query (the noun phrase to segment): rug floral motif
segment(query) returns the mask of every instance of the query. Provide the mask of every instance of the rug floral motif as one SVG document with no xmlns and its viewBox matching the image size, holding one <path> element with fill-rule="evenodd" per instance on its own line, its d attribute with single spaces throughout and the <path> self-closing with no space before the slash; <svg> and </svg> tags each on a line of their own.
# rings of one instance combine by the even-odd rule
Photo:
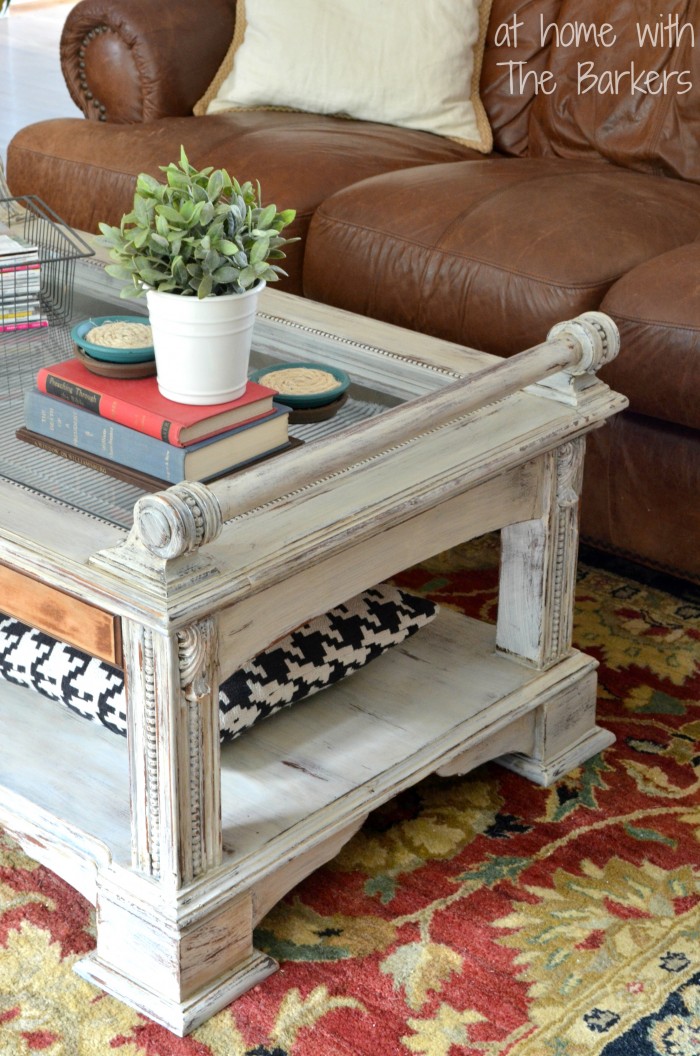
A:
<svg viewBox="0 0 700 1056">
<path fill-rule="evenodd" d="M 674 593 L 584 562 L 579 564 L 574 642 L 599 661 L 599 723 L 615 733 L 617 743 L 545 790 L 491 763 L 457 779 L 430 778 L 378 809 L 335 860 L 302 883 L 261 922 L 255 944 L 278 960 L 281 970 L 182 1040 L 81 980 L 71 966 L 95 945 L 92 908 L 57 877 L 25 856 L 8 836 L 0 836 L 0 1056 L 412 1056 L 698 1056 L 700 1052 L 700 605 L 695 594 Z M 439 557 L 403 575 L 400 584 L 481 619 L 495 619 L 497 544 L 489 538 Z"/>
</svg>

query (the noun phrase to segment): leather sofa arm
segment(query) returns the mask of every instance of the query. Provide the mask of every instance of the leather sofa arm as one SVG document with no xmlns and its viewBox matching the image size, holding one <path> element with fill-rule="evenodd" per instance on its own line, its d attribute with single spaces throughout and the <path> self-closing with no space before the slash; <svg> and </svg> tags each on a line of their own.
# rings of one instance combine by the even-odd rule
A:
<svg viewBox="0 0 700 1056">
<path fill-rule="evenodd" d="M 164 117 L 190 115 L 194 105 L 207 89 L 225 55 L 233 35 L 236 0 L 207 0 L 205 11 L 188 0 L 82 0 L 68 14 L 61 37 L 60 52 L 62 71 L 72 98 L 87 119 L 120 123 L 140 123 Z"/>
</svg>

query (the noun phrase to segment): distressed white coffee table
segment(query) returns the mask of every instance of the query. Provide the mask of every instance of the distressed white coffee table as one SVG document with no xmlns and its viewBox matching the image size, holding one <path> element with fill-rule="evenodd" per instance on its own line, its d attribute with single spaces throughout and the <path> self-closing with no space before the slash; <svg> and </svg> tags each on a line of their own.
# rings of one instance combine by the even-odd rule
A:
<svg viewBox="0 0 700 1056">
<path fill-rule="evenodd" d="M 208 486 L 190 483 L 139 499 L 128 531 L 135 491 L 112 498 L 90 473 L 67 499 L 60 489 L 71 464 L 39 451 L 31 463 L 4 439 L 0 503 L 0 608 L 126 669 L 128 693 L 129 744 L 19 687 L 0 682 L 0 822 L 27 850 L 96 903 L 98 947 L 77 968 L 84 977 L 182 1035 L 275 970 L 275 962 L 252 947 L 253 927 L 285 892 L 338 851 L 376 806 L 432 772 L 451 776 L 494 757 L 537 782 L 548 783 L 613 741 L 595 722 L 596 662 L 570 647 L 577 542 L 577 506 L 586 434 L 627 403 L 595 378 L 594 371 L 618 351 L 612 322 L 596 312 L 560 326 L 543 345 L 505 361 L 268 290 L 256 330 L 256 355 L 334 363 L 350 372 L 356 398 L 376 400 L 383 412 L 261 465 Z M 222 751 L 219 746 L 217 692 L 219 680 L 288 630 L 388 576 L 459 542 L 500 528 L 502 559 L 497 627 L 487 626 L 445 610 L 428 628 L 339 685 L 256 726 Z M 17 404 L 18 388 L 7 370 L 4 421 Z"/>
</svg>

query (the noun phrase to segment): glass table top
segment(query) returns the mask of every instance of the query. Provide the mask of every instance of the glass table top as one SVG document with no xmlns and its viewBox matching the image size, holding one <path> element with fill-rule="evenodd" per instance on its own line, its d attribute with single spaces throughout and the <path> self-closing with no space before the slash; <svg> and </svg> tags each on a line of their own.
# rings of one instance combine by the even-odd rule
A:
<svg viewBox="0 0 700 1056">
<path fill-rule="evenodd" d="M 144 493 L 140 488 L 33 446 L 15 437 L 23 423 L 24 392 L 33 386 L 38 368 L 72 357 L 73 351 L 70 330 L 73 322 L 91 315 L 104 315 L 114 311 L 145 312 L 145 303 L 131 301 L 120 303 L 112 299 L 110 304 L 81 288 L 80 281 L 84 266 L 78 269 L 71 317 L 67 322 L 52 324 L 42 330 L 0 334 L 0 476 L 51 499 L 69 505 L 120 527 L 130 528 L 133 521 L 133 506 Z M 348 400 L 335 417 L 327 422 L 299 425 L 290 424 L 289 434 L 305 443 L 372 417 L 399 401 L 390 395 L 381 394 L 355 383 L 351 387 Z M 251 371 L 276 358 L 268 349 L 259 349 L 254 341 Z M 279 359 L 291 358 L 282 354 Z"/>
</svg>

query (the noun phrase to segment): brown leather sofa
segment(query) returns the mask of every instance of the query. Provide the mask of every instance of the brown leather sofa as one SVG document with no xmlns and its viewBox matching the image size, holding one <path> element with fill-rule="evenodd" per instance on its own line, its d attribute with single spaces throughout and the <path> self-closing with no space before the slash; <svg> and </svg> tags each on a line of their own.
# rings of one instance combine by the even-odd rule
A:
<svg viewBox="0 0 700 1056">
<path fill-rule="evenodd" d="M 700 582 L 700 39 L 700 10 L 688 0 L 662 4 L 669 33 L 641 47 L 637 26 L 660 22 L 659 5 L 647 0 L 494 0 L 480 89 L 494 134 L 494 151 L 489 157 L 428 133 L 304 113 L 255 111 L 192 117 L 192 109 L 215 74 L 232 35 L 236 0 L 208 0 L 194 18 L 191 0 L 82 0 L 69 14 L 61 45 L 62 66 L 73 98 L 86 117 L 42 122 L 20 131 L 9 146 L 7 175 L 14 194 L 37 193 L 71 224 L 92 231 L 100 219 L 115 222 L 130 207 L 135 175 L 176 159 L 183 143 L 193 164 L 225 166 L 240 179 L 260 178 L 266 200 L 297 209 L 296 233 L 302 236 L 289 261 L 288 290 L 505 356 L 540 341 L 554 322 L 600 307 L 620 325 L 624 349 L 604 377 L 630 399 L 630 410 L 590 438 L 582 517 L 582 537 L 599 547 Z M 613 49 L 592 41 L 567 42 L 567 32 L 610 22 L 617 38 Z M 522 24 L 515 47 L 496 40 L 497 28 L 515 15 Z"/>
</svg>

